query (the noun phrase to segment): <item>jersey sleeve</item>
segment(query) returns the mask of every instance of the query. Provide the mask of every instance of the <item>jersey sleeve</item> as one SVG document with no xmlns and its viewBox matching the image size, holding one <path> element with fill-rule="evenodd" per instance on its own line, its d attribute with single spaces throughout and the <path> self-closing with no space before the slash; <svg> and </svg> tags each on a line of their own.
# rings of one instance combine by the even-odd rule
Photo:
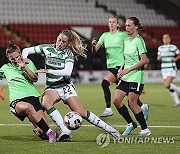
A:
<svg viewBox="0 0 180 154">
<path fill-rule="evenodd" d="M 43 52 L 43 45 L 39 45 L 37 46 L 25 48 L 22 50 L 22 56 L 23 58 L 27 58 L 29 56 L 27 55 L 39 53 Z"/>
<path fill-rule="evenodd" d="M 70 62 L 74 63 L 74 55 L 72 51 L 71 50 L 67 50 L 69 51 L 66 51 L 66 54 L 65 63 Z"/>
<path fill-rule="evenodd" d="M 98 44 L 103 45 L 104 43 L 105 37 L 105 33 L 103 33 L 100 37 L 98 43 Z"/>
<path fill-rule="evenodd" d="M 34 46 L 34 49 L 35 53 L 39 54 L 42 53 L 44 54 L 43 49 L 43 47 L 46 45 L 37 45 L 39 46 Z"/>
<path fill-rule="evenodd" d="M 70 62 L 66 62 L 65 64 L 65 68 L 61 70 L 48 70 L 48 73 L 51 74 L 65 76 L 71 76 L 71 75 L 73 68 L 73 63 Z"/>
<path fill-rule="evenodd" d="M 129 37 L 129 36 L 126 32 L 122 32 L 122 36 L 124 40 L 125 39 Z"/>
<path fill-rule="evenodd" d="M 174 45 L 174 50 L 176 55 L 180 54 L 180 50 L 177 48 L 178 47 Z"/>
<path fill-rule="evenodd" d="M 29 64 L 27 64 L 28 68 L 34 73 L 38 70 L 37 69 L 32 61 L 30 60 Z"/>
<path fill-rule="evenodd" d="M 143 39 L 139 39 L 137 46 L 137 48 L 140 56 L 141 55 L 145 53 L 147 53 L 147 51 L 145 43 Z"/>
<path fill-rule="evenodd" d="M 161 52 L 160 48 L 162 47 L 158 47 L 157 55 L 160 56 L 161 56 Z"/>
</svg>

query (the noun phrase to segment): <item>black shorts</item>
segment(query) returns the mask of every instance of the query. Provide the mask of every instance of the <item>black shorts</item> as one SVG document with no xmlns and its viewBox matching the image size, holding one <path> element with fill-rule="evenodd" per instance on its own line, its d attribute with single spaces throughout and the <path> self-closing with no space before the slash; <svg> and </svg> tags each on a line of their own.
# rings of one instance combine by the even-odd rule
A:
<svg viewBox="0 0 180 154">
<path fill-rule="evenodd" d="M 116 74 L 117 75 L 119 70 L 121 67 L 122 66 L 117 66 L 114 68 L 109 68 L 108 71 L 110 71 L 116 78 Z"/>
<path fill-rule="evenodd" d="M 20 99 L 15 100 L 10 103 L 10 111 L 18 118 L 22 121 L 25 121 L 23 120 L 27 117 L 25 116 L 20 115 L 16 112 L 15 108 L 17 103 L 22 102 L 28 103 L 32 105 L 34 107 L 35 111 L 43 110 L 43 108 L 41 104 L 40 103 L 39 97 L 29 96 L 31 97 L 27 97 Z"/>
<path fill-rule="evenodd" d="M 117 89 L 124 91 L 126 94 L 127 95 L 130 93 L 128 92 L 132 92 L 139 95 L 142 93 L 144 86 L 144 84 L 142 84 L 134 82 L 128 82 L 121 80 L 120 80 L 116 88 Z"/>
</svg>

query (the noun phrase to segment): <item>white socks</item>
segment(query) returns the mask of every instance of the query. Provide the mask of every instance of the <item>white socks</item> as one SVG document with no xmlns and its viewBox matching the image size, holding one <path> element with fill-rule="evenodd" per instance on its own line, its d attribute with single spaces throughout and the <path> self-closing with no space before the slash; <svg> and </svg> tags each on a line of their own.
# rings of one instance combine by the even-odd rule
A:
<svg viewBox="0 0 180 154">
<path fill-rule="evenodd" d="M 108 132 L 111 131 L 109 129 L 111 128 L 108 124 L 103 121 L 93 113 L 88 111 L 89 117 L 87 117 L 87 120 L 92 124 L 103 129 Z"/>
<path fill-rule="evenodd" d="M 146 110 L 146 108 L 145 104 L 144 104 L 140 107 L 142 111 Z"/>
<path fill-rule="evenodd" d="M 179 105 L 180 103 L 179 97 L 178 96 L 175 90 L 174 92 L 170 92 L 170 94 L 172 97 L 175 103 L 175 105 Z"/>
<path fill-rule="evenodd" d="M 178 94 L 180 93 L 180 88 L 174 84 L 172 82 L 170 85 L 170 89 L 169 87 L 170 91 L 170 94 L 172 97 L 175 103 L 175 107 L 176 106 L 180 105 L 180 102 Z M 170 90 L 175 90 L 173 91 Z"/>
<path fill-rule="evenodd" d="M 112 112 L 112 110 L 113 109 L 109 108 L 104 109 L 109 112 Z"/>
<path fill-rule="evenodd" d="M 54 108 L 56 110 L 54 110 L 50 113 L 48 113 L 51 118 L 56 124 L 56 125 L 60 127 L 62 131 L 69 132 L 70 131 L 64 124 L 63 119 L 61 115 L 58 110 Z"/>
<path fill-rule="evenodd" d="M 169 89 L 174 90 L 178 93 L 180 93 L 180 88 L 179 87 L 172 83 L 171 82 L 170 87 Z"/>
</svg>

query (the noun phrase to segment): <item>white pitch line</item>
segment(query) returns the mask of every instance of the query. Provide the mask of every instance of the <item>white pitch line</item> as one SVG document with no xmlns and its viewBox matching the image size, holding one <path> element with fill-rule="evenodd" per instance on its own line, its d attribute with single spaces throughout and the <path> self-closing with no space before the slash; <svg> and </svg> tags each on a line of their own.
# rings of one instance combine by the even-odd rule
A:
<svg viewBox="0 0 180 154">
<path fill-rule="evenodd" d="M 32 126 L 32 124 L 0 124 L 0 126 Z M 155 126 L 151 125 L 153 126 L 149 126 L 147 127 L 154 128 L 180 128 L 180 126 Z M 111 125 L 114 127 L 127 127 L 124 125 Z M 94 127 L 94 125 L 81 125 L 84 127 Z M 49 125 L 52 126 L 57 126 L 55 125 Z M 138 127 L 140 127 L 139 125 Z"/>
<path fill-rule="evenodd" d="M 149 126 L 148 124 L 148 127 L 153 128 L 180 128 L 180 126 Z M 117 128 L 118 127 L 127 127 L 124 125 L 112 125 L 112 126 Z M 83 125 L 81 126 L 88 127 L 93 126 L 95 125 Z M 138 127 L 140 127 L 139 125 Z"/>
</svg>

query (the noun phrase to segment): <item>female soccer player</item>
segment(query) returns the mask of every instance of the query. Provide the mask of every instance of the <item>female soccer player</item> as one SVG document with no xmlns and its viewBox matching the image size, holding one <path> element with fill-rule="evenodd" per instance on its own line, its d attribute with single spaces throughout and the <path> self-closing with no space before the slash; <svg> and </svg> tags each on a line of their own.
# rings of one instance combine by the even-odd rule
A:
<svg viewBox="0 0 180 154">
<path fill-rule="evenodd" d="M 149 136 L 151 133 L 147 126 L 143 113 L 141 109 L 137 104 L 138 99 L 142 92 L 144 84 L 144 73 L 143 68 L 144 66 L 147 62 L 147 57 L 146 52 L 147 52 L 143 38 L 138 34 L 138 30 L 142 29 L 143 28 L 139 21 L 139 19 L 135 17 L 131 17 L 126 20 L 126 30 L 129 35 L 129 37 L 125 40 L 124 47 L 124 54 L 125 62 L 124 69 L 120 71 L 117 75 L 117 77 L 121 79 L 117 86 L 115 92 L 114 99 L 113 101 L 119 113 L 122 115 L 129 125 L 131 125 L 133 121 L 129 114 L 127 109 L 123 103 L 123 99 L 127 94 L 128 100 L 128 104 L 130 108 L 134 114 L 136 119 L 140 125 L 142 129 L 139 134 L 139 136 Z"/>
<path fill-rule="evenodd" d="M 113 112 L 111 108 L 111 93 L 109 87 L 112 83 L 118 83 L 117 76 L 116 76 L 119 70 L 123 67 L 124 63 L 124 57 L 123 53 L 124 47 L 124 39 L 128 37 L 127 33 L 119 31 L 119 24 L 118 17 L 114 16 L 113 16 L 109 18 L 108 27 L 109 25 L 109 32 L 104 32 L 100 37 L 98 43 L 95 38 L 92 41 L 92 50 L 96 52 L 100 49 L 101 46 L 104 46 L 106 50 L 107 67 L 108 71 L 103 80 L 101 84 L 104 94 L 104 96 L 106 104 L 106 108 L 104 112 L 99 116 L 101 117 L 105 117 L 113 115 Z M 142 104 L 142 103 L 139 99 L 138 101 L 138 105 L 141 106 L 141 107 L 144 112 L 145 119 L 147 119 L 148 115 L 148 105 L 146 104 Z"/>
<path fill-rule="evenodd" d="M 111 126 L 107 124 L 99 118 L 93 113 L 84 109 L 78 98 L 75 87 L 72 82 L 70 77 L 72 72 L 75 58 L 77 58 L 80 56 L 86 57 L 85 48 L 78 34 L 71 30 L 66 29 L 61 32 L 57 38 L 55 45 L 40 45 L 33 47 L 23 49 L 23 56 L 24 58 L 31 54 L 35 53 L 44 54 L 45 58 L 46 69 L 41 69 L 37 71 L 40 73 L 46 73 L 46 88 L 42 97 L 42 105 L 46 110 L 48 114 L 52 119 L 60 128 L 60 134 L 56 141 L 68 140 L 71 136 L 71 131 L 67 129 L 63 122 L 63 118 L 59 112 L 53 105 L 61 100 L 70 107 L 70 109 L 79 113 L 85 119 L 89 122 L 103 129 L 109 133 L 115 138 L 118 139 L 120 136 L 119 132 Z"/>
<path fill-rule="evenodd" d="M 12 40 L 9 44 L 8 48 L 6 50 L 6 55 L 10 62 L 11 63 L 4 64 L 0 69 L 0 79 L 6 78 L 7 83 L 9 88 L 10 100 L 10 109 L 13 114 L 22 121 L 27 117 L 31 121 L 33 125 L 39 127 L 43 132 L 47 134 L 49 138 L 49 142 L 55 142 L 56 140 L 56 133 L 52 131 L 49 127 L 46 122 L 46 119 L 39 100 L 39 94 L 35 88 L 33 84 L 38 79 L 36 73 L 35 74 L 36 69 L 32 61 L 29 61 L 29 64 L 25 64 L 25 63 L 22 58 L 21 51 L 19 47 L 15 45 L 13 41 Z"/>
<path fill-rule="evenodd" d="M 178 96 L 180 93 L 180 88 L 173 84 L 173 81 L 176 76 L 177 69 L 176 64 L 176 60 L 177 62 L 180 58 L 180 52 L 178 48 L 174 45 L 171 44 L 171 39 L 169 34 L 164 34 L 162 39 L 163 41 L 163 45 L 161 45 L 158 49 L 158 53 L 157 60 L 160 61 L 161 61 L 161 70 L 164 81 L 164 85 L 169 91 L 175 103 L 175 107 L 180 106 L 180 101 Z"/>
</svg>

